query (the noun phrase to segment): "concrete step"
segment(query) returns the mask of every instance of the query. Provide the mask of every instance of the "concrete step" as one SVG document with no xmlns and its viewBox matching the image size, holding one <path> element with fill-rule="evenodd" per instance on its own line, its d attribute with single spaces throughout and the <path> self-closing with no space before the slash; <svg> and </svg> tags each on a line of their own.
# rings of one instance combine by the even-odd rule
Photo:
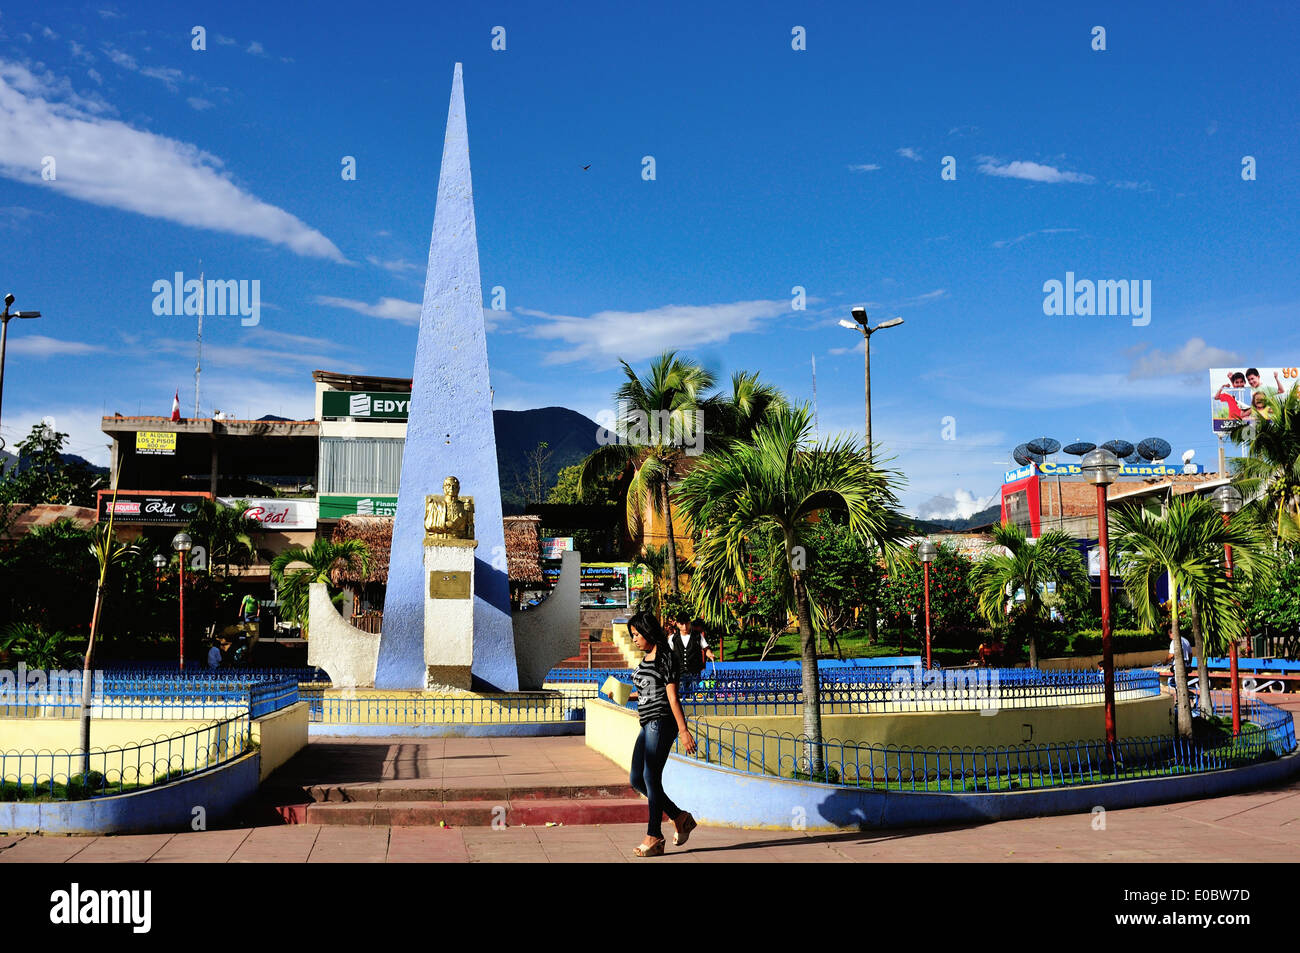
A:
<svg viewBox="0 0 1300 953">
<path fill-rule="evenodd" d="M 638 798 L 528 798 L 495 804 L 489 800 L 420 801 L 394 801 L 319 803 L 307 804 L 301 823 L 328 825 L 369 826 L 430 826 L 487 827 L 504 822 L 507 827 L 524 826 L 544 826 L 549 823 L 569 826 L 644 822 L 646 815 L 646 801 Z"/>
<path fill-rule="evenodd" d="M 629 784 L 555 785 L 525 787 L 515 786 L 452 786 L 415 781 L 397 783 L 388 782 L 335 785 L 312 785 L 299 790 L 314 803 L 357 803 L 429 801 L 484 801 L 499 803 L 538 800 L 566 800 L 637 797 L 636 792 Z"/>
</svg>

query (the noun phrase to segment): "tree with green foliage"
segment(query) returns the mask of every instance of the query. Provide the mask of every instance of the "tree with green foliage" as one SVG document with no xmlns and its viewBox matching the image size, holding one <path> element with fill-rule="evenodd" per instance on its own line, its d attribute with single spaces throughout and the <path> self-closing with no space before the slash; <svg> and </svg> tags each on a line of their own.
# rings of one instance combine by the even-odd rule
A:
<svg viewBox="0 0 1300 953">
<path fill-rule="evenodd" d="M 1243 600 L 1252 631 L 1280 634 L 1285 640 L 1289 650 L 1285 655 L 1292 659 L 1300 649 L 1300 544 L 1293 543 L 1280 547 L 1276 555 L 1276 568 L 1274 577 L 1251 585 Z"/>
<path fill-rule="evenodd" d="M 1113 551 L 1118 553 L 1117 564 L 1130 598 L 1142 619 L 1156 626 L 1160 609 L 1153 593 L 1159 576 L 1168 576 L 1171 605 L 1179 606 L 1183 596 L 1190 602 L 1204 632 L 1202 658 L 1212 651 L 1221 651 L 1246 632 L 1244 612 L 1240 609 L 1239 596 L 1253 578 L 1262 580 L 1271 574 L 1272 558 L 1258 525 L 1239 512 L 1226 526 L 1214 505 L 1203 497 L 1187 495 L 1172 500 L 1162 512 L 1138 506 L 1121 507 L 1114 515 Z M 1188 677 L 1181 651 L 1172 651 L 1179 734 L 1189 738 L 1193 735 Z M 1181 645 L 1181 612 L 1170 612 L 1171 648 Z M 1233 547 L 1234 574 L 1231 581 L 1226 575 L 1224 561 L 1224 545 Z M 1203 669 L 1202 691 L 1208 693 L 1208 669 Z"/>
<path fill-rule="evenodd" d="M 232 568 L 248 566 L 257 553 L 252 534 L 262 528 L 256 520 L 246 515 L 250 505 L 247 500 L 238 500 L 230 506 L 206 499 L 200 501 L 197 511 L 188 524 L 186 532 L 191 536 L 195 544 L 203 546 L 207 556 L 208 571 L 228 576 Z"/>
<path fill-rule="evenodd" d="M 331 600 L 337 604 L 343 600 L 343 590 L 332 583 L 332 575 L 336 569 L 353 569 L 363 575 L 369 571 L 370 548 L 361 540 L 347 540 L 337 543 L 318 537 L 310 548 L 299 546 L 289 547 L 275 557 L 270 566 L 270 573 L 277 588 L 282 617 L 299 625 L 305 636 L 308 632 L 310 584 L 323 583 L 327 586 Z"/>
<path fill-rule="evenodd" d="M 951 545 L 940 544 L 930 568 L 932 634 L 967 633 L 980 626 L 979 605 L 971 579 L 975 562 Z M 879 589 L 884 614 L 899 626 L 905 621 L 914 628 L 924 629 L 924 568 L 918 556 L 916 544 L 911 547 L 912 559 L 901 562 L 883 582 Z"/>
<path fill-rule="evenodd" d="M 619 503 L 617 479 L 608 477 L 596 481 L 592 484 L 586 497 L 581 493 L 581 463 L 562 468 L 558 473 L 555 486 L 548 492 L 545 502 L 552 504 L 582 504 L 613 507 Z M 593 554 L 602 553 L 608 548 L 611 541 L 604 538 L 601 531 L 585 528 L 545 527 L 544 535 L 573 537 L 573 547 L 589 559 Z"/>
<path fill-rule="evenodd" d="M 0 484 L 0 529 L 4 529 L 26 509 L 34 505 L 50 503 L 93 507 L 95 503 L 95 489 L 104 479 L 84 462 L 63 460 L 63 448 L 69 437 L 43 422 L 34 426 L 28 436 L 17 444 L 18 458 L 16 464 L 4 471 Z"/>
<path fill-rule="evenodd" d="M 1089 585 L 1087 570 L 1072 538 L 1059 530 L 1042 533 L 1036 542 L 1030 542 L 1022 528 L 1014 523 L 1005 523 L 993 529 L 993 542 L 1007 551 L 988 554 L 975 563 L 969 577 L 971 585 L 977 596 L 980 614 L 994 627 L 1009 627 L 1014 634 L 1027 640 L 1030 667 L 1037 667 L 1036 627 L 1042 622 L 1043 594 L 1048 583 L 1055 584 L 1058 592 L 1072 588 L 1086 591 Z M 1024 603 L 1008 605 L 1018 591 L 1024 591 Z"/>
<path fill-rule="evenodd" d="M 805 406 L 776 412 L 757 425 L 749 441 L 732 441 L 705 454 L 678 486 L 678 499 L 695 538 L 695 571 L 690 594 L 707 621 L 726 624 L 727 596 L 748 589 L 754 537 L 776 536 L 780 551 L 770 567 L 788 609 L 793 609 L 799 621 L 802 649 L 803 725 L 809 774 L 823 774 L 821 717 L 814 616 L 801 542 L 813 517 L 829 509 L 845 510 L 849 527 L 858 537 L 875 541 L 891 560 L 898 557 L 904 522 L 894 490 L 901 476 L 874 466 L 865 450 L 847 438 L 813 442 L 810 410 Z"/>
<path fill-rule="evenodd" d="M 631 470 L 626 499 L 626 516 L 629 533 L 638 532 L 647 501 L 664 520 L 666 529 L 669 589 L 679 592 L 675 533 L 669 489 L 687 452 L 685 436 L 706 437 L 700 422 L 704 417 L 708 393 L 715 384 L 715 376 L 693 360 L 678 356 L 675 351 L 666 351 L 652 362 L 647 375 L 640 378 L 626 361 L 620 361 L 626 379 L 614 395 L 620 412 L 616 424 L 617 441 L 601 445 L 581 463 L 580 486 L 584 499 L 612 475 Z"/>
<path fill-rule="evenodd" d="M 1294 388 L 1280 400 L 1277 395 L 1262 391 L 1267 403 L 1265 411 L 1255 413 L 1249 425 L 1229 431 L 1230 439 L 1247 447 L 1247 455 L 1232 459 L 1234 481 L 1247 501 L 1254 501 L 1254 506 L 1274 524 L 1276 536 L 1282 537 L 1288 518 L 1294 527 L 1300 519 L 1300 390 Z"/>
</svg>

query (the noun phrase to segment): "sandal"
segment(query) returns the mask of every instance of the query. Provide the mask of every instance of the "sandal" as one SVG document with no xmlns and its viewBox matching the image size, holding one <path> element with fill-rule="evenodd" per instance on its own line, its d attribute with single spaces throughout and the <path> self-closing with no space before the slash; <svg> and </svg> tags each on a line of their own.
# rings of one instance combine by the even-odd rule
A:
<svg viewBox="0 0 1300 953">
<path fill-rule="evenodd" d="M 657 838 L 653 844 L 649 845 L 643 843 L 634 848 L 633 854 L 638 857 L 642 857 L 663 856 L 665 849 L 665 842 L 663 838 Z"/>
<path fill-rule="evenodd" d="M 684 812 L 674 823 L 677 829 L 674 835 L 674 846 L 682 846 L 686 843 L 692 831 L 698 826 L 698 822 L 694 818 L 689 812 Z"/>
</svg>

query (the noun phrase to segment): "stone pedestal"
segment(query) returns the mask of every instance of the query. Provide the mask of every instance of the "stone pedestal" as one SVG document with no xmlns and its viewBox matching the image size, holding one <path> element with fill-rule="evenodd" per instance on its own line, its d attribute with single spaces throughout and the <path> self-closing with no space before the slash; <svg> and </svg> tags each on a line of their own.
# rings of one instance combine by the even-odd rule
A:
<svg viewBox="0 0 1300 953">
<path fill-rule="evenodd" d="M 475 540 L 439 539 L 426 541 L 424 548 L 424 604 L 423 637 L 427 686 L 448 686 L 467 690 L 471 688 L 474 657 L 474 604 Z"/>
</svg>

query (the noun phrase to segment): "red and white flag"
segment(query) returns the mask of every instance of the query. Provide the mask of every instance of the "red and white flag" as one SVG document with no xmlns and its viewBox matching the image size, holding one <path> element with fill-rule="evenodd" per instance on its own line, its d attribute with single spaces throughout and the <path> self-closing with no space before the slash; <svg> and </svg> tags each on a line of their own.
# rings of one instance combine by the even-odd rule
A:
<svg viewBox="0 0 1300 953">
<path fill-rule="evenodd" d="M 172 422 L 177 422 L 181 421 L 179 399 L 179 391 L 177 390 L 175 394 L 170 418 Z"/>
</svg>

